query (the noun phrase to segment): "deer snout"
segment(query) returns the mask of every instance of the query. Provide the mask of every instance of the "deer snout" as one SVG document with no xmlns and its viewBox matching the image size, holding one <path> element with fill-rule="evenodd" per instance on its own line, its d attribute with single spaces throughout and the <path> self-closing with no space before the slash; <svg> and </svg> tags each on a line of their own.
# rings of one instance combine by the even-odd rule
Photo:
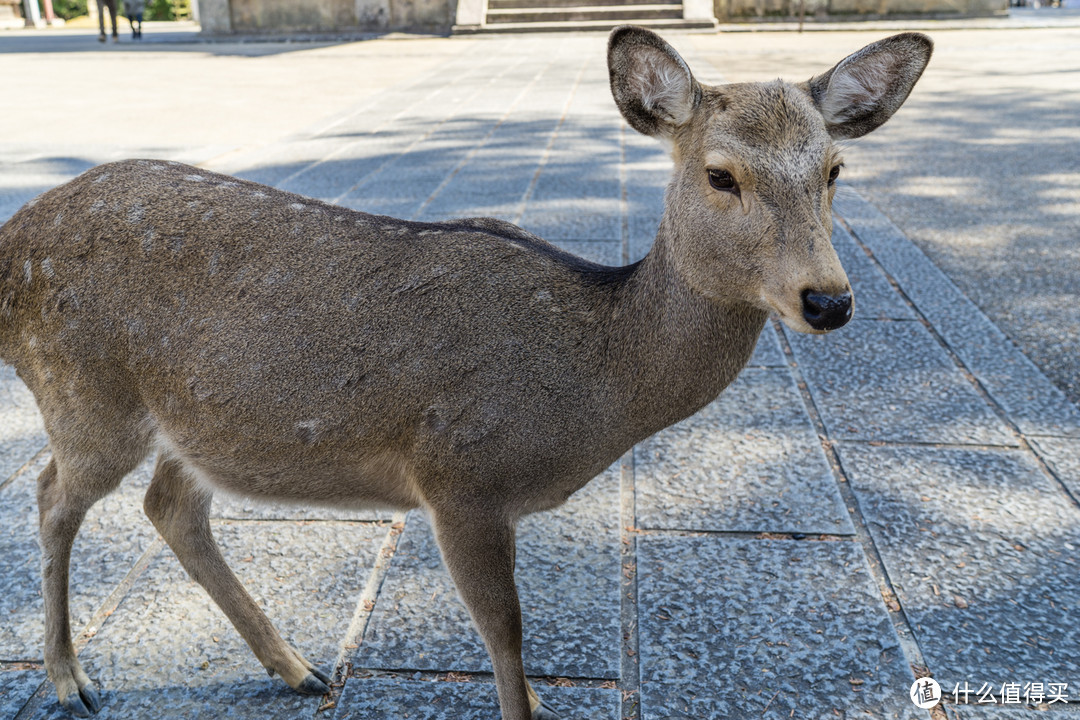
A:
<svg viewBox="0 0 1080 720">
<path fill-rule="evenodd" d="M 803 319 L 816 331 L 827 332 L 838 328 L 846 324 L 852 318 L 852 295 L 849 290 L 835 295 L 817 291 L 807 288 L 801 292 Z"/>
</svg>

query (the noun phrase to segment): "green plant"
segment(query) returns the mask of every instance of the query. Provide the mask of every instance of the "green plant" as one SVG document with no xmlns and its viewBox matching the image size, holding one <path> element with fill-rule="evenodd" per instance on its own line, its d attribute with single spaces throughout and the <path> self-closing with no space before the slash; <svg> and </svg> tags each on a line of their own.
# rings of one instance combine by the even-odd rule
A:
<svg viewBox="0 0 1080 720">
<path fill-rule="evenodd" d="M 174 3 L 170 0 L 148 0 L 145 10 L 144 19 L 151 21 L 171 21 L 175 19 Z"/>
<path fill-rule="evenodd" d="M 53 0 L 52 4 L 54 13 L 56 16 L 67 20 L 88 14 L 88 0 Z M 43 9 L 41 14 L 44 15 Z"/>
</svg>

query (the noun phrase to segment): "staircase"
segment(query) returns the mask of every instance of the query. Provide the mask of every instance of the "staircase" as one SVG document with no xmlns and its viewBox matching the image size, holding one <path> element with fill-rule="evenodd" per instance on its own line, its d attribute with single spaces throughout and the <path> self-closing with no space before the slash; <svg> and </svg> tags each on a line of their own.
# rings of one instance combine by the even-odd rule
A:
<svg viewBox="0 0 1080 720">
<path fill-rule="evenodd" d="M 455 25 L 454 34 L 594 30 L 608 30 L 622 24 L 631 24 L 660 29 L 716 29 L 715 19 L 685 19 L 682 0 L 488 0 L 483 23 L 476 25 Z"/>
</svg>

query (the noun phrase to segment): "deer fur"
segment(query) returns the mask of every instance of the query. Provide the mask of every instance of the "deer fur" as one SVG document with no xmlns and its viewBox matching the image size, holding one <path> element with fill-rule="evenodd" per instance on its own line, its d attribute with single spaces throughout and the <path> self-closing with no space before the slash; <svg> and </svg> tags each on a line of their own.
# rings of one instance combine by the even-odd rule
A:
<svg viewBox="0 0 1080 720">
<path fill-rule="evenodd" d="M 712 402 L 745 366 L 770 311 L 796 330 L 810 332 L 805 294 L 844 298 L 839 324 L 850 314 L 850 287 L 830 243 L 833 181 L 840 157 L 832 140 L 865 134 L 885 121 L 905 99 L 931 56 L 930 39 L 911 32 L 875 43 L 808 82 L 703 86 L 670 46 L 648 30 L 625 26 L 612 32 L 608 53 L 614 99 L 632 127 L 670 143 L 675 164 L 663 218 L 649 256 L 629 267 L 603 267 L 574 256 L 511 224 L 487 218 L 421 223 L 370 215 L 176 163 L 140 159 L 99 166 L 27 204 L 0 229 L 0 357 L 14 366 L 37 400 L 51 441 L 52 458 L 38 480 L 46 624 L 45 663 L 63 706 L 80 717 L 100 709 L 100 697 L 75 657 L 67 612 L 70 549 L 85 512 L 152 451 L 160 453 L 144 509 L 191 576 L 208 590 L 266 668 L 302 693 L 325 693 L 329 679 L 281 638 L 226 565 L 209 531 L 209 504 L 213 491 L 336 507 L 424 508 L 431 515 L 444 560 L 491 654 L 503 720 L 555 718 L 527 684 L 521 659 L 522 621 L 513 577 L 515 523 L 522 515 L 556 507 L 635 444 Z"/>
</svg>

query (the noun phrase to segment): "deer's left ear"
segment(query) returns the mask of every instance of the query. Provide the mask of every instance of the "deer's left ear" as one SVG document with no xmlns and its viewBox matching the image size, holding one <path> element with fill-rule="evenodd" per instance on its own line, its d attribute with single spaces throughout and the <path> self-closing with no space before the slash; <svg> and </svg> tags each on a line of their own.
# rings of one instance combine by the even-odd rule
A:
<svg viewBox="0 0 1080 720">
<path fill-rule="evenodd" d="M 810 94 L 825 120 L 828 131 L 834 139 L 848 139 L 863 136 L 885 123 L 905 101 L 930 60 L 934 42 L 922 33 L 901 33 L 871 44 L 844 59 L 829 71 L 813 78 L 808 83 Z"/>
</svg>

